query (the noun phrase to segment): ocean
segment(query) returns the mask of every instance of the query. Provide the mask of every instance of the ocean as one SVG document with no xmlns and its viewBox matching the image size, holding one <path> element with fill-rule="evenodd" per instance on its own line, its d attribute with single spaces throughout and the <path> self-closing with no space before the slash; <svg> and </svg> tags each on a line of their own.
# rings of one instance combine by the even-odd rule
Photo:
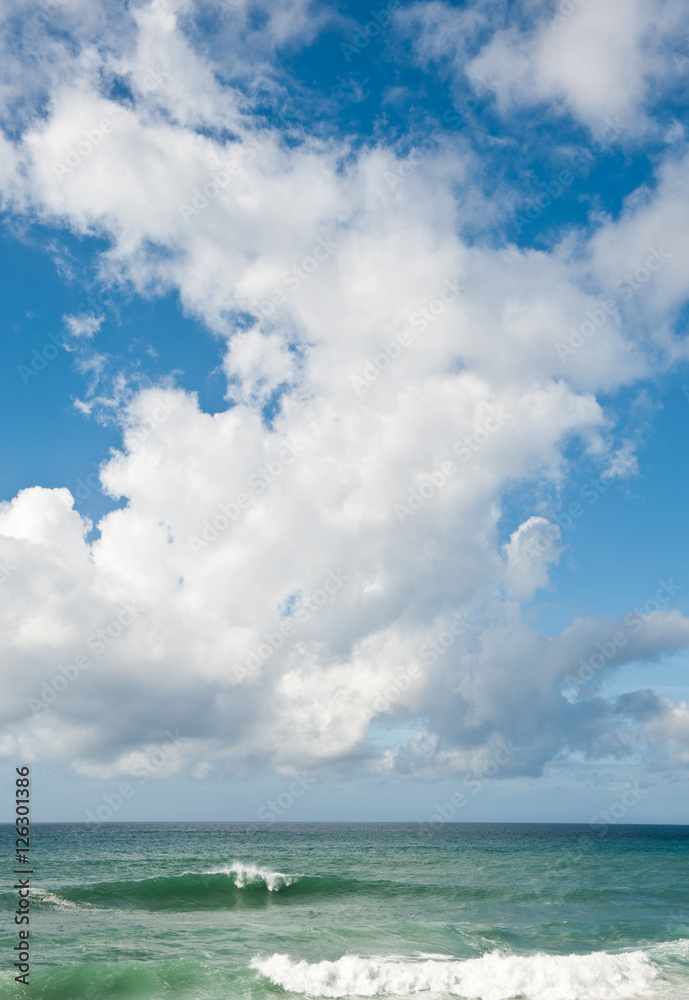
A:
<svg viewBox="0 0 689 1000">
<path fill-rule="evenodd" d="M 8 863 L 1 895 L 4 957 L 0 983 L 0 1000 L 130 1000 L 240 1000 L 354 997 L 495 1000 L 631 1000 L 636 997 L 689 999 L 689 827 L 492 824 L 416 824 L 142 823 L 138 824 L 45 824 L 32 827 L 31 968 L 29 987 L 14 982 L 13 962 L 15 897 Z M 6 826 L 7 858 L 13 850 L 12 827 Z"/>
</svg>

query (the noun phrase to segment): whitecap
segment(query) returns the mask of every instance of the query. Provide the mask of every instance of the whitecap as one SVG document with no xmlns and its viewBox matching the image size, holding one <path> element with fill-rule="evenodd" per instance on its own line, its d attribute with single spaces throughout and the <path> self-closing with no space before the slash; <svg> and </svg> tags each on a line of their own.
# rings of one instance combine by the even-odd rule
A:
<svg viewBox="0 0 689 1000">
<path fill-rule="evenodd" d="M 285 954 L 275 954 L 269 958 L 255 958 L 251 965 L 274 984 L 292 992 L 327 998 L 388 996 L 411 997 L 424 992 L 429 996 L 449 995 L 471 1000 L 511 1000 L 518 997 L 527 1000 L 627 1000 L 647 996 L 658 971 L 646 954 L 640 951 L 617 954 L 602 952 L 580 955 L 557 956 L 541 954 L 527 956 L 511 955 L 496 950 L 475 959 L 422 961 L 393 957 L 363 958 L 348 954 L 338 960 L 313 963 L 292 960 Z"/>
<path fill-rule="evenodd" d="M 231 865 L 204 872 L 204 874 L 222 874 L 232 877 L 236 886 L 242 888 L 264 882 L 269 891 L 276 891 L 295 882 L 301 876 L 287 874 L 270 870 L 270 869 L 253 864 L 234 861 Z"/>
<path fill-rule="evenodd" d="M 42 904 L 48 905 L 57 910 L 72 911 L 77 911 L 89 909 L 94 909 L 91 904 L 85 903 L 76 903 L 69 900 L 65 899 L 56 893 L 36 887 L 30 887 L 31 899 L 35 902 Z"/>
</svg>

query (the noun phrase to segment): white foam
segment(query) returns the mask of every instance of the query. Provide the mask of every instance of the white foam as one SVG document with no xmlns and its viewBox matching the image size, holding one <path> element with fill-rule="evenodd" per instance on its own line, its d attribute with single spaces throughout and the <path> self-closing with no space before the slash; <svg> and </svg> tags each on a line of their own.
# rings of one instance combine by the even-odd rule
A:
<svg viewBox="0 0 689 1000">
<path fill-rule="evenodd" d="M 94 909 L 91 904 L 85 903 L 78 904 L 71 901 L 67 900 L 55 893 L 35 887 L 31 887 L 31 897 L 38 902 L 49 905 L 58 910 L 75 911 L 90 909 Z"/>
<path fill-rule="evenodd" d="M 397 957 L 367 959 L 348 955 L 334 962 L 324 961 L 311 964 L 305 961 L 293 961 L 285 954 L 276 954 L 266 959 L 255 958 L 251 965 L 274 984 L 292 992 L 327 998 L 388 996 L 407 997 L 426 992 L 428 996 L 449 995 L 472 1000 L 511 1000 L 518 997 L 527 1000 L 629 1000 L 650 995 L 649 989 L 659 972 L 642 951 L 612 955 L 602 952 L 585 955 L 553 956 L 543 954 L 520 956 L 493 951 L 477 959 L 432 961 L 409 960 Z"/>
<path fill-rule="evenodd" d="M 253 864 L 234 861 L 231 865 L 211 870 L 204 874 L 224 874 L 233 877 L 236 887 L 241 888 L 262 882 L 266 885 L 269 891 L 277 891 L 283 887 L 291 884 L 300 877 L 278 872 Z"/>
</svg>

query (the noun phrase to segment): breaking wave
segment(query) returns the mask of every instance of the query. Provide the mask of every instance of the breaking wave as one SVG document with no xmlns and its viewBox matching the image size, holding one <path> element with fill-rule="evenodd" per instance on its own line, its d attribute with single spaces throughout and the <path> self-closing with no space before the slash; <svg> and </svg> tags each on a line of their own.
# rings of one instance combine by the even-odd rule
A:
<svg viewBox="0 0 689 1000">
<path fill-rule="evenodd" d="M 30 896 L 32 905 L 44 906 L 56 910 L 72 911 L 73 912 L 92 908 L 91 904 L 85 903 L 80 904 L 65 898 L 57 893 L 32 886 L 30 890 Z"/>
<path fill-rule="evenodd" d="M 159 876 L 136 880 L 104 882 L 62 887 L 60 897 L 65 906 L 78 904 L 106 907 L 128 907 L 155 910 L 184 910 L 198 908 L 214 909 L 237 906 L 264 906 L 270 895 L 279 893 L 299 881 L 299 876 L 285 874 L 255 865 L 236 861 L 227 866 L 204 872 L 185 872 L 179 875 Z"/>
<path fill-rule="evenodd" d="M 649 988 L 658 975 L 657 969 L 643 952 L 616 954 L 601 952 L 584 955 L 555 956 L 542 954 L 520 956 L 494 951 L 477 958 L 462 961 L 446 960 L 413 960 L 398 958 L 361 958 L 357 956 L 345 956 L 336 961 L 307 962 L 291 960 L 287 955 L 277 954 L 265 959 L 254 958 L 251 966 L 276 985 L 292 992 L 327 998 L 388 996 L 409 997 L 425 992 L 431 996 L 449 995 L 471 1000 L 510 1000 L 517 997 L 526 1000 L 628 1000 L 649 995 Z"/>
<path fill-rule="evenodd" d="M 269 891 L 274 892 L 292 884 L 301 877 L 297 875 L 291 875 L 273 871 L 269 869 L 252 864 L 246 864 L 235 860 L 231 865 L 210 870 L 203 874 L 212 875 L 225 875 L 233 878 L 236 888 L 244 888 L 263 884 Z"/>
</svg>

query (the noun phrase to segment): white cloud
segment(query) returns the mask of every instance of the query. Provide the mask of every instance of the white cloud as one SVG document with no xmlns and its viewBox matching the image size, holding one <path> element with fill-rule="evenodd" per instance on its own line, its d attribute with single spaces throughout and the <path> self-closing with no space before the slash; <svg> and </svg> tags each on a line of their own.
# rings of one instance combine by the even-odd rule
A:
<svg viewBox="0 0 689 1000">
<path fill-rule="evenodd" d="M 250 330 L 235 334 L 230 343 L 225 359 L 225 367 L 230 383 L 231 392 L 233 383 L 237 383 L 241 401 L 251 401 L 266 402 L 272 393 L 282 385 L 292 383 L 296 375 L 296 358 L 280 335 L 276 333 L 263 334 L 255 327 Z"/>
<path fill-rule="evenodd" d="M 91 339 L 100 328 L 104 319 L 104 315 L 96 316 L 89 314 L 82 314 L 78 315 L 65 315 L 63 319 L 73 337 Z"/>
<path fill-rule="evenodd" d="M 400 33 L 411 40 L 415 57 L 425 68 L 434 63 L 449 64 L 453 71 L 461 73 L 466 62 L 467 57 L 479 34 L 495 26 L 496 11 L 487 2 L 478 2 L 457 7 L 441 0 L 427 0 L 403 6 L 395 12 L 395 26 Z"/>
<path fill-rule="evenodd" d="M 601 479 L 610 479 L 617 478 L 624 479 L 633 477 L 639 475 L 639 466 L 634 442 L 626 441 L 622 445 L 611 457 L 610 465 L 601 474 Z"/>
<path fill-rule="evenodd" d="M 538 588 L 545 587 L 548 582 L 548 565 L 558 563 L 561 552 L 558 544 L 561 537 L 560 529 L 543 518 L 532 516 L 514 532 L 505 548 L 507 559 L 507 570 L 506 575 L 508 596 L 513 597 L 519 601 L 528 601 Z"/>
<path fill-rule="evenodd" d="M 498 529 L 504 489 L 516 482 L 558 488 L 568 475 L 568 446 L 577 439 L 603 470 L 630 448 L 617 440 L 596 396 L 661 370 L 683 351 L 669 325 L 687 277 L 669 264 L 630 303 L 619 293 L 613 316 L 571 357 L 556 350 L 571 325 L 579 327 L 633 260 L 663 237 L 665 218 L 686 210 L 679 165 L 665 165 L 657 191 L 629 203 L 618 223 L 602 222 L 592 239 L 575 234 L 545 253 L 472 246 L 458 236 L 464 220 L 495 211 L 467 178 L 480 167 L 465 149 L 444 143 L 393 192 L 384 174 L 399 161 L 383 144 L 354 153 L 345 141 L 305 139 L 289 146 L 254 123 L 246 95 L 220 83 L 180 29 L 185 9 L 157 1 L 138 8 L 107 64 L 126 74 L 137 99 L 130 109 L 101 94 L 97 86 L 98 53 L 90 49 L 64 79 L 52 81 L 50 109 L 14 145 L 24 168 L 5 183 L 15 211 L 111 241 L 101 261 L 103 274 L 143 292 L 176 288 L 186 309 L 224 340 L 229 407 L 211 416 L 192 395 L 171 387 L 137 388 L 123 377 L 99 397 L 100 369 L 82 407 L 109 406 L 123 424 L 123 448 L 101 468 L 104 488 L 127 505 L 104 516 L 92 542 L 66 490 L 27 489 L 0 511 L 0 557 L 15 563 L 12 598 L 0 610 L 15 668 L 5 681 L 4 721 L 12 732 L 31 730 L 33 753 L 69 755 L 85 773 L 113 774 L 178 729 L 187 740 L 173 764 L 201 776 L 211 764 L 235 773 L 268 760 L 277 768 L 308 767 L 434 775 L 476 767 L 504 736 L 522 748 L 511 770 L 534 774 L 557 753 L 621 754 L 637 747 L 642 720 L 622 739 L 615 706 L 594 694 L 572 703 L 560 691 L 566 673 L 614 624 L 584 621 L 550 640 L 525 624 L 517 604 L 545 585 L 560 548 L 554 538 L 530 559 L 545 518 L 529 516 L 503 549 Z M 644 627 L 620 658 L 648 657 L 689 643 L 688 624 L 677 616 L 660 617 Z M 415 728 L 414 739 L 385 753 L 365 740 L 371 720 L 382 715 Z M 424 500 L 402 524 L 394 509 L 414 493 Z M 379 357 L 386 357 L 362 393 L 351 384 Z M 278 389 L 285 392 L 269 422 L 261 411 Z M 33 716 L 27 697 L 46 700 L 47 709 Z M 275 45 L 288 37 L 274 16 Z M 645 323 L 652 310 L 661 318 L 651 331 Z M 413 684 L 398 680 L 416 664 Z M 470 622 L 457 635 L 456 614 Z"/>
<path fill-rule="evenodd" d="M 688 24 L 685 5 L 679 0 L 562 0 L 553 4 L 542 0 L 511 5 L 506 12 L 487 3 L 474 3 L 459 8 L 439 0 L 412 4 L 397 15 L 398 27 L 411 38 L 415 58 L 424 66 L 434 63 L 444 66 L 460 80 L 465 75 L 479 93 L 493 92 L 499 110 L 506 114 L 521 106 L 544 105 L 549 113 L 568 112 L 599 134 L 612 127 L 625 141 L 649 127 L 648 111 L 659 96 L 682 85 L 677 59 L 686 51 Z"/>
<path fill-rule="evenodd" d="M 656 90 L 676 84 L 676 70 L 671 58 L 671 48 L 687 30 L 686 7 L 676 0 L 584 0 L 578 4 L 564 2 L 530 31 L 513 28 L 498 32 L 467 69 L 470 79 L 488 76 L 495 79 L 497 104 L 504 110 L 516 103 L 561 105 L 594 130 L 601 131 L 612 120 L 619 129 L 631 128 L 633 132 L 644 127 L 646 104 L 657 96 Z"/>
</svg>

